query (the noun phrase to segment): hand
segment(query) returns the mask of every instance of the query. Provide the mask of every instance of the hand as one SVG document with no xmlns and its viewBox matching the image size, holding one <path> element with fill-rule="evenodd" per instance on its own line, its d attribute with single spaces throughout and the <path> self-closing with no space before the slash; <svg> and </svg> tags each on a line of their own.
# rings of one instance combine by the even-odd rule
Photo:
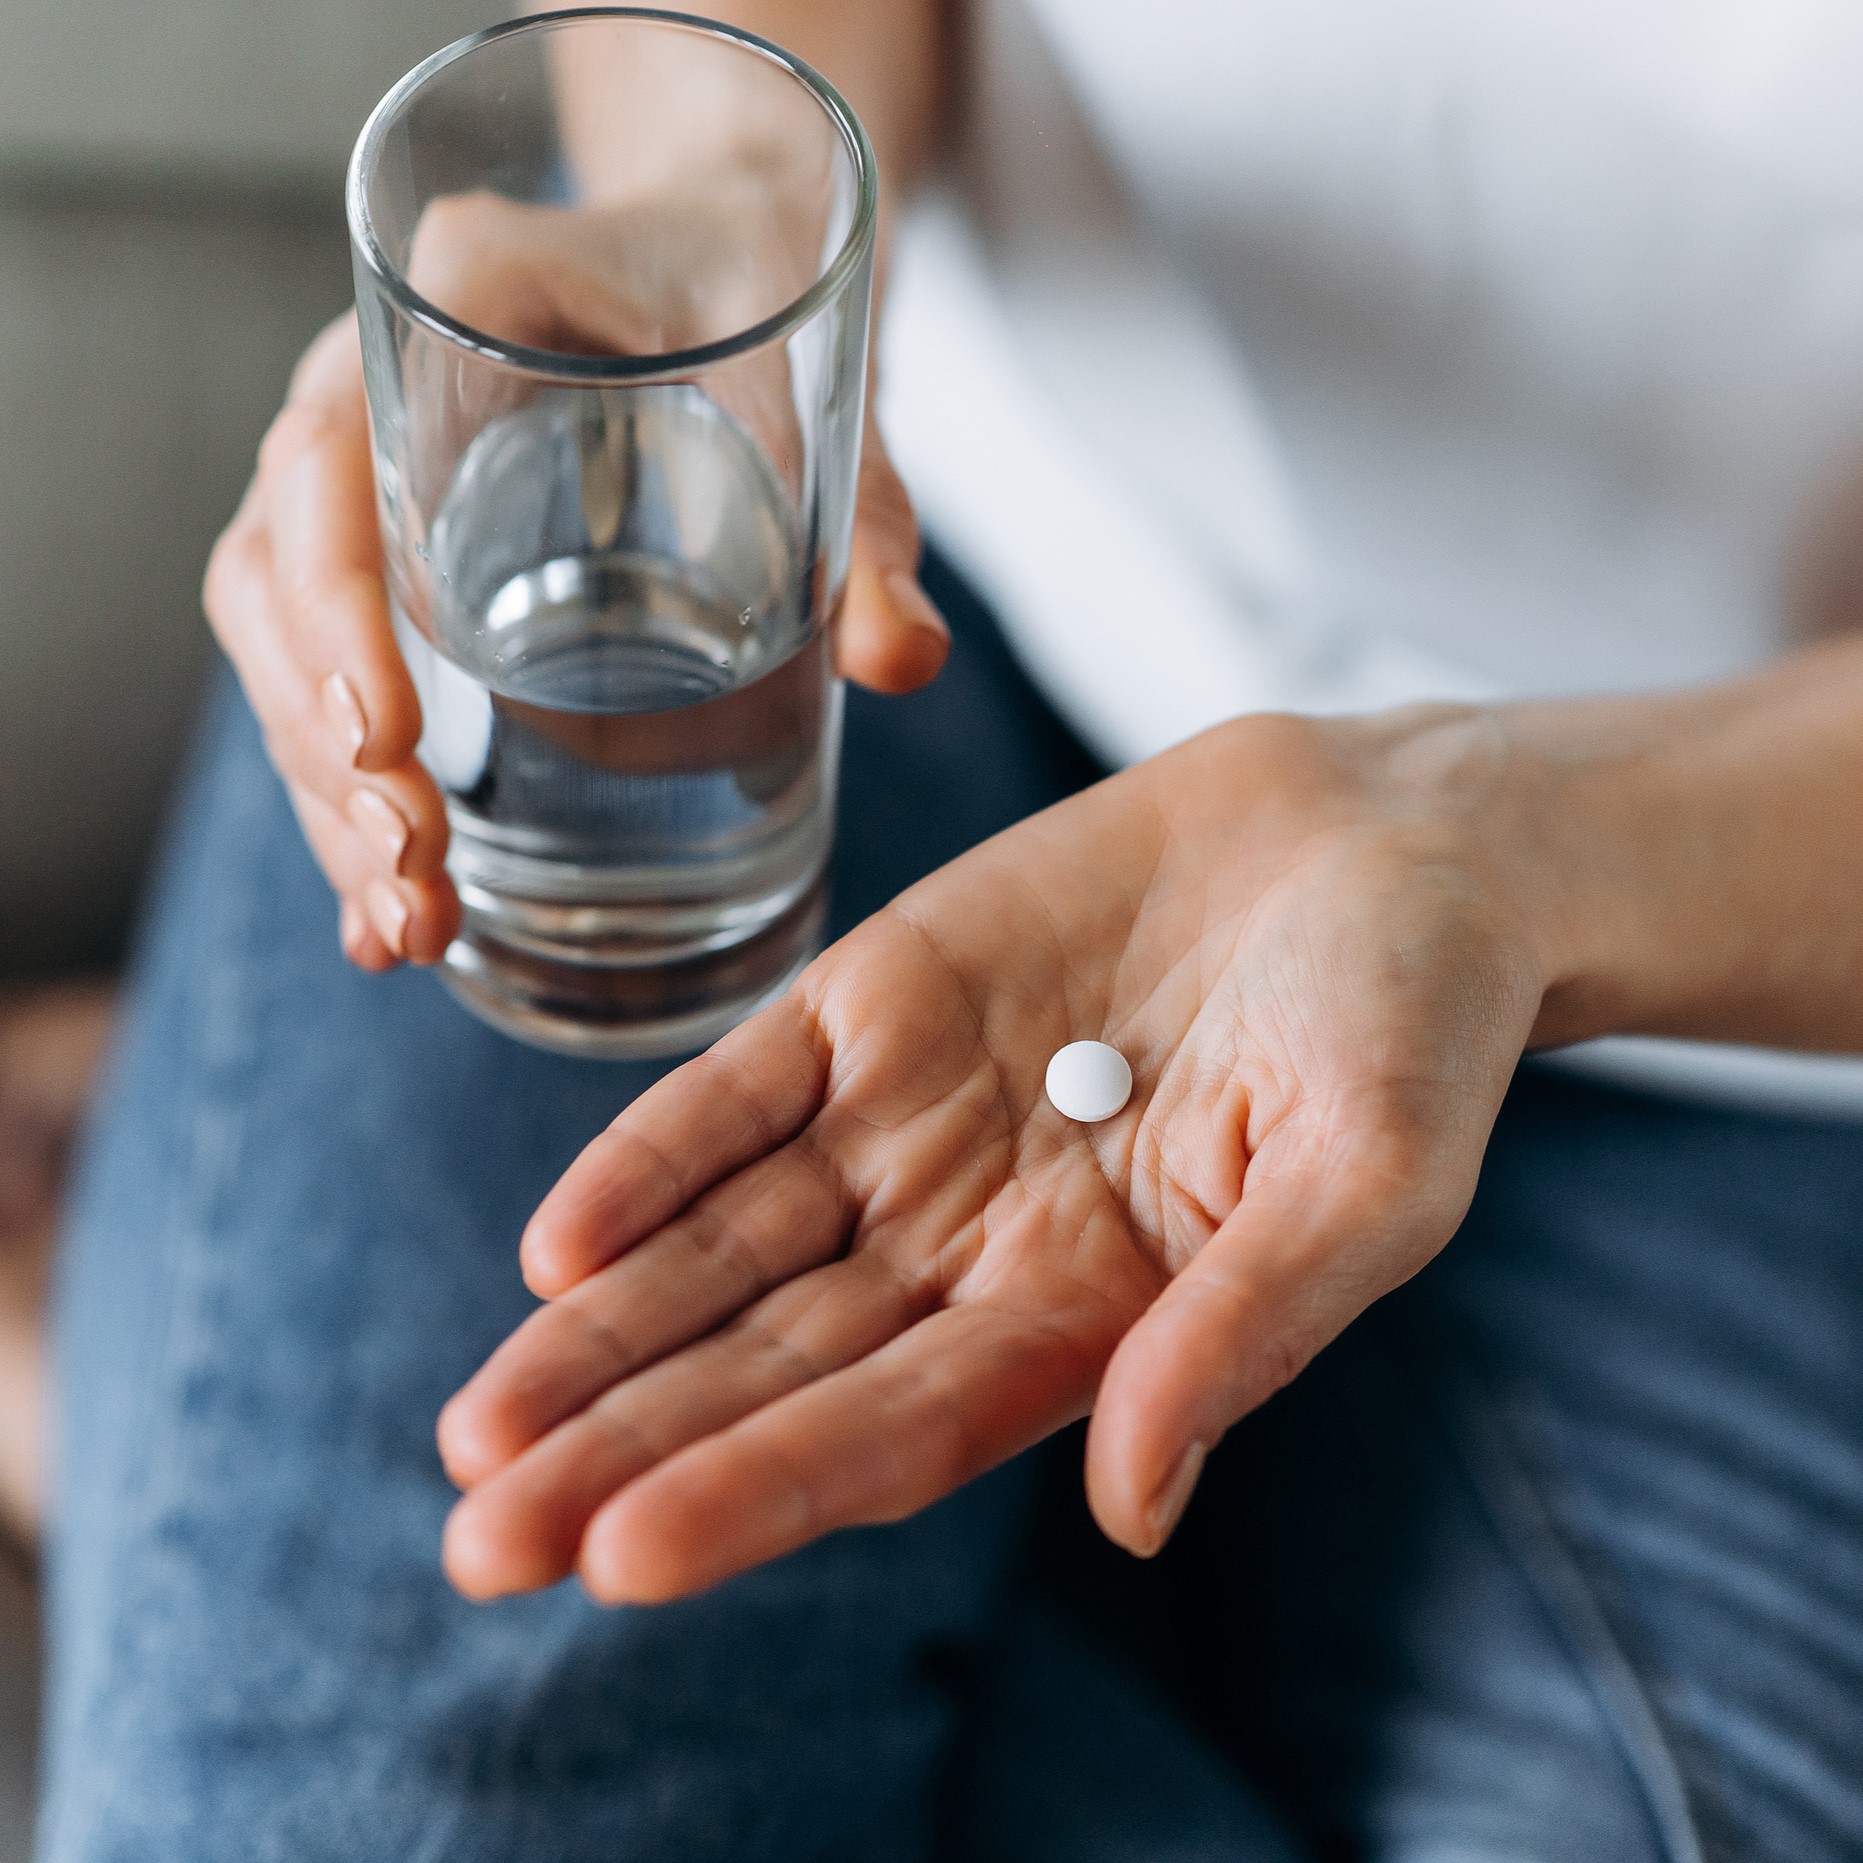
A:
<svg viewBox="0 0 1863 1863">
<path fill-rule="evenodd" d="M 438 1441 L 462 1498 L 445 1534 L 448 1574 L 480 1598 L 548 1584 L 575 1569 L 597 1599 L 651 1601 L 688 1594 L 839 1527 L 906 1516 L 1090 1409 L 1088 1495 L 1103 1529 L 1134 1552 L 1155 1551 L 1176 1522 L 1208 1448 L 1373 1301 L 1429 1260 L 1463 1216 L 1498 1104 L 1539 1012 L 1548 972 L 1525 907 L 1514 824 L 1501 818 L 1492 715 L 1444 710 L 1329 723 L 1263 717 L 1227 725 L 1014 828 L 930 877 L 823 955 L 786 998 L 644 1094 L 583 1154 L 538 1210 L 521 1243 L 526 1281 L 546 1300 L 443 1412 Z M 1091 1128 L 1065 1121 L 1042 1093 L 1048 1057 L 1074 1038 L 1105 1038 L 1132 1062 L 1136 1088 L 1123 1113 Z"/>
<path fill-rule="evenodd" d="M 443 866 L 448 831 L 442 797 L 414 752 L 422 730 L 418 701 L 393 637 L 383 577 L 359 344 L 353 313 L 328 328 L 306 352 L 260 453 L 258 472 L 210 561 L 203 594 L 209 621 L 242 680 L 312 850 L 341 900 L 340 933 L 347 956 L 367 970 L 439 959 L 458 928 L 459 904 Z M 578 237 L 574 214 L 472 196 L 451 203 L 422 227 L 414 263 L 431 293 L 501 334 L 568 347 L 601 347 L 617 339 L 600 325 L 616 291 L 589 255 L 605 247 Z M 949 636 L 915 579 L 919 540 L 910 503 L 868 418 L 850 576 L 835 643 L 841 673 L 880 692 L 907 692 L 936 676 Z M 468 285 L 479 294 L 469 306 L 458 301 Z"/>
</svg>

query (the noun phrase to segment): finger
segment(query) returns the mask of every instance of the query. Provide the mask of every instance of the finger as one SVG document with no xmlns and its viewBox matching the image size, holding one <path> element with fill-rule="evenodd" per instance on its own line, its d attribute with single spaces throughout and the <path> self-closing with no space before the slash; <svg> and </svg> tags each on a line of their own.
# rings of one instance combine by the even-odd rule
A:
<svg viewBox="0 0 1863 1863">
<path fill-rule="evenodd" d="M 299 363 L 287 402 L 261 444 L 257 496 L 271 552 L 277 613 L 286 645 L 325 708 L 339 742 L 356 768 L 380 773 L 409 760 L 421 733 L 418 700 L 392 632 L 382 566 L 359 345 L 353 314 L 324 331 Z"/>
<path fill-rule="evenodd" d="M 237 513 L 217 541 L 210 556 L 203 586 L 203 606 L 217 641 L 233 665 L 248 699 L 267 732 L 294 746 L 300 736 L 306 741 L 306 766 L 323 754 L 315 742 L 322 719 L 311 720 L 313 695 L 284 644 L 273 597 L 271 553 L 255 485 L 249 489 Z"/>
<path fill-rule="evenodd" d="M 394 967 L 398 961 L 375 932 L 363 907 L 352 899 L 344 898 L 339 901 L 339 942 L 348 960 L 358 968 L 370 973 L 381 973 Z"/>
<path fill-rule="evenodd" d="M 348 959 L 366 972 L 377 973 L 391 969 L 401 960 L 376 931 L 362 898 L 370 876 L 367 853 L 354 844 L 354 836 L 345 823 L 310 793 L 287 784 L 287 793 L 308 845 L 339 898 L 338 932 L 340 945 Z"/>
<path fill-rule="evenodd" d="M 554 1583 L 572 1570 L 590 1518 L 609 1496 L 670 1455 L 799 1388 L 862 1357 L 919 1320 L 936 1292 L 903 1280 L 883 1257 L 867 1253 L 822 1269 L 783 1286 L 720 1333 L 617 1386 L 461 1499 L 448 1522 L 444 1546 L 445 1569 L 456 1586 L 471 1597 L 488 1597 Z"/>
<path fill-rule="evenodd" d="M 599 334 L 571 316 L 562 300 L 572 298 L 583 312 L 611 310 L 611 295 L 589 287 L 591 260 L 585 248 L 591 232 L 588 214 L 515 202 L 491 193 L 475 191 L 436 197 L 423 208 L 409 248 L 409 279 L 420 293 L 452 317 L 501 340 L 546 349 L 581 351 Z"/>
<path fill-rule="evenodd" d="M 1109 1339 L 980 1304 L 943 1309 L 851 1367 L 805 1386 L 649 1469 L 601 1506 L 584 1534 L 576 1567 L 592 1595 L 604 1602 L 660 1602 L 701 1590 L 841 1528 L 897 1520 L 933 1502 L 1086 1412 Z"/>
<path fill-rule="evenodd" d="M 864 440 L 854 535 L 847 589 L 838 623 L 836 645 L 838 666 L 843 675 L 878 692 L 903 693 L 918 689 L 936 676 L 949 652 L 949 629 L 916 580 L 921 542 L 911 502 L 870 416 Z"/>
<path fill-rule="evenodd" d="M 1135 1554 L 1151 1556 L 1169 1539 L 1194 1489 L 1205 1456 L 1229 1427 L 1287 1383 L 1367 1306 L 1417 1271 L 1450 1237 L 1467 1207 L 1487 1127 L 1477 1122 L 1472 1146 L 1460 1121 L 1451 1148 L 1393 1122 L 1386 1130 L 1372 1124 L 1337 1143 L 1317 1129 L 1292 1126 L 1274 1132 L 1251 1161 L 1237 1208 L 1120 1342 L 1106 1371 L 1088 1435 L 1086 1478 L 1091 1509 L 1106 1535 Z"/>
<path fill-rule="evenodd" d="M 417 880 L 384 876 L 376 848 L 347 819 L 307 788 L 287 784 L 287 792 L 314 856 L 337 892 L 354 912 L 340 927 L 347 952 L 354 934 L 358 949 L 372 961 L 379 954 L 390 962 L 405 959 L 422 965 L 439 961 L 459 928 L 460 911 L 455 891 L 444 873 Z M 360 913 L 376 943 L 361 939 L 353 916 Z M 383 968 L 387 965 L 370 961 L 363 968 Z"/>
<path fill-rule="evenodd" d="M 712 1183 L 793 1139 L 820 1105 L 829 1063 L 825 1037 L 794 991 L 643 1093 L 580 1155 L 528 1223 L 519 1248 L 525 1283 L 544 1299 L 557 1296 L 665 1224 Z"/>
<path fill-rule="evenodd" d="M 439 873 L 449 837 L 443 803 L 429 773 L 415 760 L 372 776 L 358 773 L 316 690 L 288 648 L 274 593 L 269 539 L 250 499 L 216 546 L 206 579 L 205 602 L 209 618 L 264 729 L 269 754 L 289 783 L 314 792 L 344 814 L 378 852 L 384 877 L 428 878 Z"/>
<path fill-rule="evenodd" d="M 338 932 L 340 945 L 349 960 L 365 971 L 378 972 L 393 968 L 400 960 L 375 930 L 361 896 L 368 877 L 367 853 L 354 845 L 353 835 L 345 823 L 309 792 L 287 784 L 290 801 L 308 845 L 339 900 Z"/>
<path fill-rule="evenodd" d="M 748 1308 L 771 1290 L 840 1254 L 854 1222 L 854 1204 L 829 1162 L 805 1138 L 754 1164 L 699 1199 L 679 1218 L 628 1254 L 529 1317 L 442 1412 L 437 1436 L 448 1475 L 463 1488 L 485 1479 L 611 1387 Z"/>
</svg>

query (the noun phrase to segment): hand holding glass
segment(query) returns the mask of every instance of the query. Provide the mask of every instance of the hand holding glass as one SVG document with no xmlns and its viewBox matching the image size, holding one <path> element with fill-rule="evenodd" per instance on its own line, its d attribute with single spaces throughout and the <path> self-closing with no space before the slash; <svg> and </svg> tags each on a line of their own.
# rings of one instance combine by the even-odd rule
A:
<svg viewBox="0 0 1863 1863">
<path fill-rule="evenodd" d="M 823 917 L 839 731 L 829 632 L 847 570 L 861 426 L 874 225 L 873 159 L 856 119 L 827 84 L 786 55 L 733 31 L 665 14 L 605 10 L 522 21 L 460 42 L 409 74 L 370 118 L 351 166 L 349 204 L 389 595 L 425 720 L 420 755 L 448 798 L 452 870 L 466 917 L 443 974 L 478 1014 L 524 1039 L 585 1054 L 654 1055 L 700 1047 L 787 986 L 817 946 Z"/>
</svg>

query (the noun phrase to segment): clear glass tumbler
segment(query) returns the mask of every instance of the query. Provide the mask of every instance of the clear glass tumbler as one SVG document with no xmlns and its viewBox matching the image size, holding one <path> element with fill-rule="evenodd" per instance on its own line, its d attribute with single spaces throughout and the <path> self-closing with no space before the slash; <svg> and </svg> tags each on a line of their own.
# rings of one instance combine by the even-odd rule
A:
<svg viewBox="0 0 1863 1863">
<path fill-rule="evenodd" d="M 448 798 L 452 872 L 466 915 L 442 974 L 476 1013 L 523 1040 L 586 1055 L 654 1056 L 700 1047 L 786 987 L 817 947 L 823 921 L 841 717 L 829 635 L 846 576 L 862 420 L 875 216 L 874 158 L 857 118 L 824 79 L 780 49 L 725 27 L 671 13 L 603 8 L 524 19 L 459 41 L 412 71 L 370 116 L 349 169 L 348 204 L 388 585 L 397 631 L 423 705 L 421 756 Z"/>
</svg>

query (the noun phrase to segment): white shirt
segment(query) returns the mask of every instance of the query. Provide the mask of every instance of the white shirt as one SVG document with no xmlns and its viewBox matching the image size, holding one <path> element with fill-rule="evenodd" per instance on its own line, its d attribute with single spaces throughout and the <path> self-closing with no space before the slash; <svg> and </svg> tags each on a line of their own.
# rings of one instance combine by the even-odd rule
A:
<svg viewBox="0 0 1863 1863">
<path fill-rule="evenodd" d="M 1106 0 L 978 0 L 958 185 L 914 218 L 900 244 L 885 342 L 882 418 L 927 526 L 991 596 L 1025 662 L 1084 736 L 1114 763 L 1149 755 L 1222 718 L 1253 709 L 1347 710 L 1416 699 L 1639 689 L 1726 676 L 1863 610 L 1863 8 L 1848 0 Z M 1574 1049 L 1578 1062 L 1690 1093 L 1863 1116 L 1863 1062 L 1641 1040 Z"/>
</svg>

